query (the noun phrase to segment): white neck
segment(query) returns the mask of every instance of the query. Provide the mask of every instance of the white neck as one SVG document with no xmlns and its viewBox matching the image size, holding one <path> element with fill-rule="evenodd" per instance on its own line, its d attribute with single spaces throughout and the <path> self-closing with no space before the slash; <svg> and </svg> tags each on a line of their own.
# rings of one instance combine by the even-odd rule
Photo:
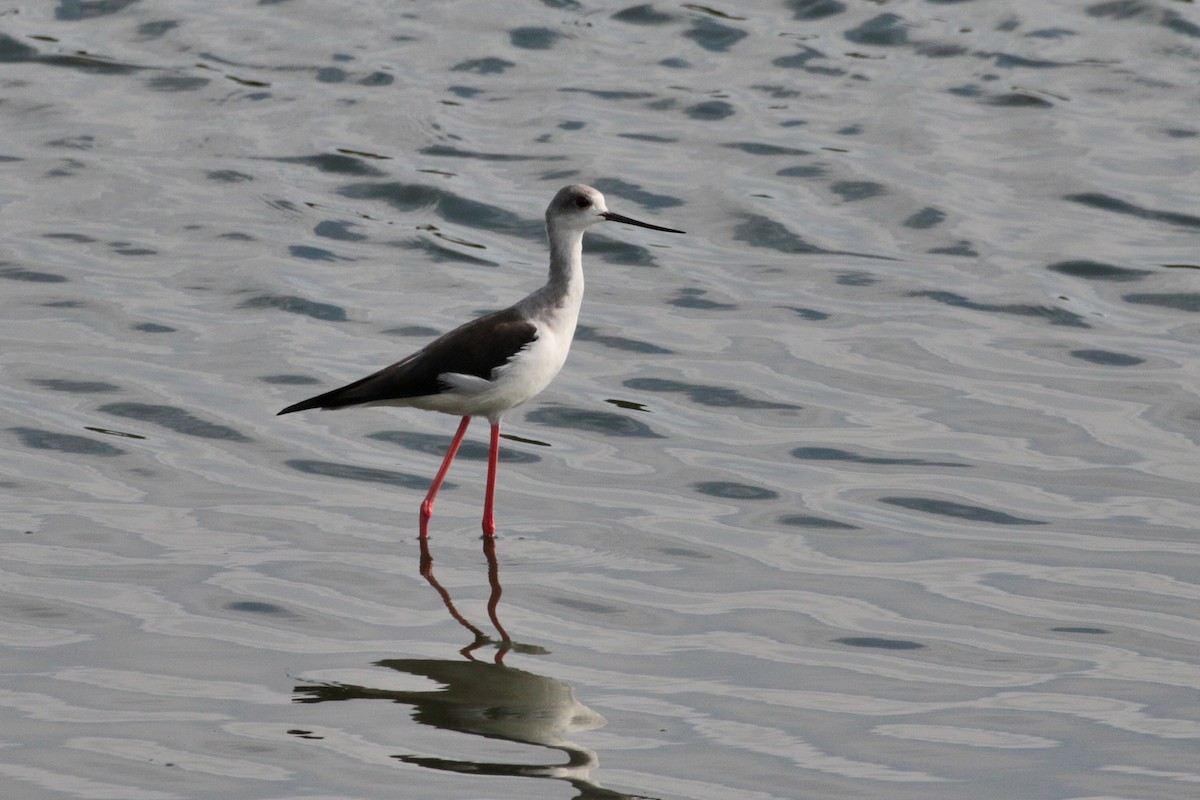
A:
<svg viewBox="0 0 1200 800">
<path fill-rule="evenodd" d="M 550 263 L 548 285 L 565 294 L 581 294 L 583 285 L 582 248 L 583 232 L 579 230 L 564 230 L 548 225 L 548 236 L 550 248 Z"/>
</svg>

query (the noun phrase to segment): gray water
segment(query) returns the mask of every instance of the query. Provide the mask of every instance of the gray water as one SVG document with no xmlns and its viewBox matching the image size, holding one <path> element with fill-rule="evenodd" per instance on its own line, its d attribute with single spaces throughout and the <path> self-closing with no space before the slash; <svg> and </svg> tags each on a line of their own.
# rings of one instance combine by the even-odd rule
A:
<svg viewBox="0 0 1200 800">
<path fill-rule="evenodd" d="M 0 793 L 6 798 L 912 798 L 1195 798 L 1200 780 L 1200 541 L 1197 536 L 1200 302 L 1200 13 L 1188 2 L 805 2 L 690 4 L 62 0 L 8 6 L 0 14 L 0 324 L 4 458 L 0 585 Z M 616 212 L 689 231 L 686 238 L 610 224 L 588 233 L 588 294 L 572 359 L 548 392 L 507 417 L 493 553 L 480 545 L 486 425 L 477 422 L 438 502 L 424 576 L 416 510 L 456 421 L 408 409 L 274 416 L 277 409 L 386 365 L 474 314 L 509 304 L 545 279 L 542 209 L 558 187 L 593 183 Z"/>
</svg>

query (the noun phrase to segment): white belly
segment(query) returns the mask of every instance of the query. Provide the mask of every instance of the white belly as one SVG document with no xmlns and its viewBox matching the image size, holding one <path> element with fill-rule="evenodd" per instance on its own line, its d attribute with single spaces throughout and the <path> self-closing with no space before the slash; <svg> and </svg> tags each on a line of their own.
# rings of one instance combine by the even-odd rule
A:
<svg viewBox="0 0 1200 800">
<path fill-rule="evenodd" d="M 502 366 L 494 370 L 490 380 L 475 376 L 453 373 L 442 374 L 438 377 L 453 389 L 439 394 L 411 399 L 411 405 L 419 408 L 466 416 L 485 416 L 496 420 L 506 411 L 528 401 L 545 389 L 561 369 L 566 360 L 574 330 L 574 319 L 568 330 L 563 330 L 564 326 L 540 325 L 537 339 Z"/>
</svg>

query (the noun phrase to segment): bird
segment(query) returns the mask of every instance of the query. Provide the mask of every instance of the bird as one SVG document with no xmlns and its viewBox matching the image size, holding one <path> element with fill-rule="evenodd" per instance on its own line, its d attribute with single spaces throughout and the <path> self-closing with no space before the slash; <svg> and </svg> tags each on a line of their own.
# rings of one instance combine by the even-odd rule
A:
<svg viewBox="0 0 1200 800">
<path fill-rule="evenodd" d="M 545 216 L 550 255 L 548 282 L 509 307 L 478 317 L 440 336 L 416 352 L 364 378 L 283 408 L 278 416 L 306 410 L 381 406 L 410 407 L 454 415 L 462 418 L 420 508 L 419 539 L 426 540 L 436 497 L 474 416 L 485 416 L 490 424 L 490 445 L 482 527 L 485 538 L 495 537 L 494 502 L 501 420 L 505 413 L 537 396 L 562 369 L 574 336 L 584 291 L 582 243 L 585 230 L 605 220 L 681 235 L 684 231 L 643 222 L 609 211 L 603 194 L 588 185 L 576 184 L 561 188 L 548 205 Z"/>
</svg>

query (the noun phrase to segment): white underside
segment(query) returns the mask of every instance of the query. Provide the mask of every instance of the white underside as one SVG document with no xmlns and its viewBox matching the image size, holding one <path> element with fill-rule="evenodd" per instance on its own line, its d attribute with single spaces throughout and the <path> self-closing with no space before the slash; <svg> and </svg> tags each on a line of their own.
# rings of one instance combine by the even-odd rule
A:
<svg viewBox="0 0 1200 800">
<path fill-rule="evenodd" d="M 442 373 L 438 379 L 452 388 L 439 394 L 362 404 L 366 406 L 411 407 L 461 416 L 484 416 L 495 422 L 508 410 L 526 402 L 545 389 L 561 369 L 566 359 L 574 332 L 578 310 L 573 314 L 562 315 L 553 324 L 544 320 L 538 321 L 538 338 L 506 363 L 493 371 L 491 379 L 457 373 Z"/>
</svg>

